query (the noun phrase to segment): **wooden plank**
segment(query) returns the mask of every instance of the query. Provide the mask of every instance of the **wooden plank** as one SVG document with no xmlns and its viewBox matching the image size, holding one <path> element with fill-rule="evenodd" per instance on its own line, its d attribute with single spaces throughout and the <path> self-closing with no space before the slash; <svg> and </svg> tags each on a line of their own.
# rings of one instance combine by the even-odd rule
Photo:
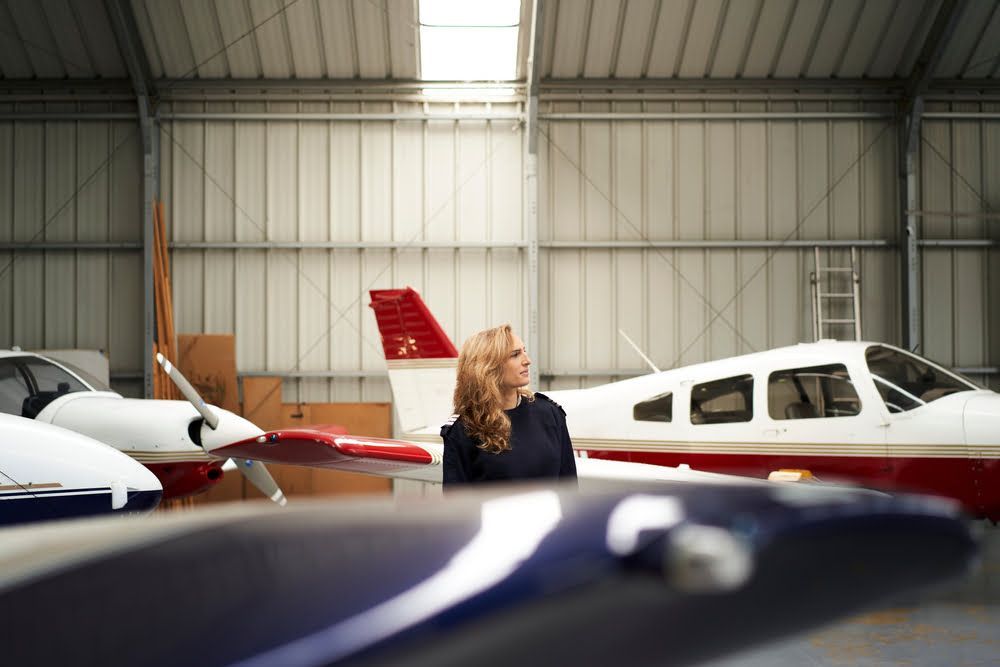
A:
<svg viewBox="0 0 1000 667">
<path fill-rule="evenodd" d="M 263 430 L 268 431 L 278 429 L 283 426 L 281 395 L 282 382 L 281 378 L 271 377 L 245 377 L 242 381 L 243 396 L 242 415 Z"/>
<path fill-rule="evenodd" d="M 161 250 L 161 274 L 164 287 L 163 292 L 164 296 L 163 303 L 166 335 L 164 343 L 171 356 L 177 354 L 177 347 L 172 300 L 172 284 L 170 272 L 170 258 L 165 229 L 166 225 L 163 201 L 157 201 L 154 210 L 159 221 L 157 228 L 158 239 Z M 174 388 L 172 393 L 175 398 L 181 398 L 179 390 Z"/>
<path fill-rule="evenodd" d="M 337 424 L 346 428 L 352 435 L 392 438 L 392 415 L 390 403 L 315 403 L 310 405 L 312 419 L 314 424 Z"/>
<path fill-rule="evenodd" d="M 236 413 L 240 412 L 235 357 L 235 340 L 232 334 L 183 334 L 178 337 L 178 357 L 177 366 L 206 402 Z"/>
<path fill-rule="evenodd" d="M 172 300 L 172 284 L 170 270 L 170 257 L 166 233 L 166 221 L 164 213 L 164 205 L 162 201 L 157 201 L 154 210 L 159 222 L 157 229 L 158 237 L 161 250 L 163 293 L 164 297 L 163 304 L 165 327 L 165 355 L 172 360 L 178 356 L 178 352 Z M 178 401 L 183 398 L 178 388 L 171 381 L 167 388 L 167 397 Z"/>
</svg>

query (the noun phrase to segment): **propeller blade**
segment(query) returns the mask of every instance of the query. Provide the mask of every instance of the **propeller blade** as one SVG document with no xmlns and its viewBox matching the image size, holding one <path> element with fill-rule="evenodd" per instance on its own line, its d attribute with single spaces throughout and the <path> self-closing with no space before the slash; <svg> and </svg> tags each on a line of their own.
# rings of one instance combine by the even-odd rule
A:
<svg viewBox="0 0 1000 667">
<path fill-rule="evenodd" d="M 262 462 L 243 459 L 230 459 L 235 461 L 240 471 L 246 478 L 254 486 L 273 501 L 282 506 L 286 505 L 287 500 L 275 481 Z"/>
<path fill-rule="evenodd" d="M 222 467 L 225 471 L 230 462 L 234 462 L 246 479 L 271 500 L 283 506 L 287 503 L 285 496 L 263 463 L 245 459 L 231 459 Z M 157 353 L 156 360 L 185 397 L 195 408 L 204 419 L 206 425 L 215 430 L 219 423 L 219 417 L 208 408 L 207 404 L 179 370 L 175 367 L 161 353 Z"/>
<path fill-rule="evenodd" d="M 156 357 L 157 361 L 163 368 L 165 372 L 179 389 L 184 397 L 190 402 L 204 419 L 206 424 L 213 430 L 217 428 L 219 420 L 217 415 L 210 410 L 205 402 L 195 389 L 187 380 L 179 370 L 170 363 L 161 353 L 157 353 Z"/>
</svg>

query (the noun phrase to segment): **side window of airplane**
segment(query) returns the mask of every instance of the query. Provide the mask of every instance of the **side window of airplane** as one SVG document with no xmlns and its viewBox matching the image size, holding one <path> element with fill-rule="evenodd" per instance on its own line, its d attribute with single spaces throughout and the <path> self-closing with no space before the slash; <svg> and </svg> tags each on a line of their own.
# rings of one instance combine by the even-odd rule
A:
<svg viewBox="0 0 1000 667">
<path fill-rule="evenodd" d="M 65 394 L 74 392 L 87 391 L 86 387 L 77 379 L 61 368 L 45 360 L 33 357 L 27 357 L 19 360 L 21 365 L 31 377 L 35 385 L 34 391 L 23 403 L 21 409 L 22 416 L 34 418 L 50 403 L 57 398 Z"/>
<path fill-rule="evenodd" d="M 691 394 L 691 411 L 690 416 L 692 424 L 713 424 L 747 422 L 752 421 L 753 411 L 753 375 L 746 374 L 694 385 Z"/>
<path fill-rule="evenodd" d="M 841 364 L 826 365 L 777 371 L 770 374 L 768 382 L 768 411 L 771 418 L 776 420 L 822 418 L 852 416 L 859 414 L 861 403 L 845 366 Z"/>
<path fill-rule="evenodd" d="M 0 412 L 18 416 L 22 416 L 22 406 L 25 400 L 30 396 L 31 392 L 25 376 L 17 366 L 13 359 L 0 359 Z"/>
<path fill-rule="evenodd" d="M 672 393 L 668 392 L 653 397 L 635 404 L 633 408 L 633 419 L 637 421 L 668 422 L 672 422 Z"/>
</svg>

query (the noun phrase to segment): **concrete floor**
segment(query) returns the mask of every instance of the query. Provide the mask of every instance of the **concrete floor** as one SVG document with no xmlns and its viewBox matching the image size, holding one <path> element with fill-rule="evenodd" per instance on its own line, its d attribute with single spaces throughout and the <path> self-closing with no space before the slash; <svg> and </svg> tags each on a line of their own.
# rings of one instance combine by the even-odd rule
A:
<svg viewBox="0 0 1000 667">
<path fill-rule="evenodd" d="M 862 666 L 866 667 L 981 666 L 1000 667 L 1000 527 L 977 521 L 974 528 L 982 535 L 982 563 L 969 576 L 942 589 L 895 601 L 887 606 L 844 621 L 831 627 L 722 660 L 705 663 L 704 667 Z"/>
</svg>

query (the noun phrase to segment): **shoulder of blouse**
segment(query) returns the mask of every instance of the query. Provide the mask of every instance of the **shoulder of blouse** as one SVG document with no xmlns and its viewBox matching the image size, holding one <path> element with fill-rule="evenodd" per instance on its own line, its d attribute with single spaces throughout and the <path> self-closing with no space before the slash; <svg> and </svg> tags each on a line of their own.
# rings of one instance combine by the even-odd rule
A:
<svg viewBox="0 0 1000 667">
<path fill-rule="evenodd" d="M 446 438 L 459 420 L 459 414 L 452 414 L 448 419 L 441 427 L 440 432 L 441 437 Z"/>
<path fill-rule="evenodd" d="M 542 399 L 543 404 L 547 404 L 552 406 L 557 409 L 564 416 L 566 415 L 565 410 L 556 402 L 544 394 L 540 392 L 535 392 L 534 395 L 537 399 Z"/>
</svg>

